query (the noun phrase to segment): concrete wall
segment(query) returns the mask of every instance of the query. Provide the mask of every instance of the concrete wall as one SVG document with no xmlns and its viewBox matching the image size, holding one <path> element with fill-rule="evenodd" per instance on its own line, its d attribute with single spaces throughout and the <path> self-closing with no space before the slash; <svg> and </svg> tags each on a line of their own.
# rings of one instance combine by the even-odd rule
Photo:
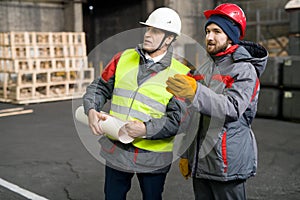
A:
<svg viewBox="0 0 300 200">
<path fill-rule="evenodd" d="M 204 48 L 204 43 L 205 33 L 203 28 L 206 21 L 205 17 L 203 15 L 203 11 L 214 7 L 214 1 L 198 0 L 166 0 L 165 5 L 170 7 L 178 12 L 181 18 L 182 22 L 182 34 L 174 45 L 175 56 L 179 60 L 181 56 L 193 65 L 198 65 L 197 63 L 200 58 L 196 58 L 196 55 L 200 55 L 199 51 L 202 52 Z"/>
<path fill-rule="evenodd" d="M 203 11 L 207 9 L 211 9 L 214 5 L 214 1 L 196 0 L 187 0 L 183 1 L 179 0 L 167 0 L 166 2 L 166 6 L 168 6 L 176 10 L 179 14 L 181 18 L 182 22 L 182 33 L 196 40 L 200 40 L 203 39 L 203 35 L 204 31 L 202 31 L 205 21 L 206 21 L 203 15 Z"/>
<path fill-rule="evenodd" d="M 235 3 L 243 8 L 247 17 L 247 31 L 246 38 L 247 40 L 260 41 L 260 40 L 272 38 L 288 34 L 288 25 L 287 20 L 289 20 L 288 13 L 284 9 L 285 4 L 290 0 L 231 0 L 233 1 L 223 0 L 208 1 L 202 0 L 166 0 L 166 5 L 167 5 L 175 9 L 179 12 L 183 19 L 183 32 L 196 39 L 200 41 L 202 39 L 203 27 L 206 20 L 203 15 L 203 11 L 209 9 L 213 9 L 217 5 L 228 2 Z"/>
<path fill-rule="evenodd" d="M 0 32 L 17 31 L 36 31 L 49 32 L 72 31 L 82 31 L 82 14 L 81 3 L 74 3 L 73 1 L 69 1 L 64 3 L 64 1 L 38 1 L 40 0 L 32 1 L 17 1 L 9 0 L 11 1 L 1 0 L 0 3 Z"/>
</svg>

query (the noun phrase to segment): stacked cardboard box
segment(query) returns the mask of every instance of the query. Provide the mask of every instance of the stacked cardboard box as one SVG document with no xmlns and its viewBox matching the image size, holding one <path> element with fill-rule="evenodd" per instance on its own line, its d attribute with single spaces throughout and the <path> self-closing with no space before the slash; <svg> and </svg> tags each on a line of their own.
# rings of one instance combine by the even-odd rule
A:
<svg viewBox="0 0 300 200">
<path fill-rule="evenodd" d="M 93 80 L 94 76 L 94 69 L 88 67 L 88 62 L 86 53 L 85 34 L 81 32 L 9 32 L 5 33 L 0 33 L 0 101 L 19 103 L 32 103 L 68 99 L 75 97 L 80 97 L 85 90 L 85 86 Z"/>
<path fill-rule="evenodd" d="M 261 83 L 261 88 L 258 105 L 258 109 L 257 114 L 264 117 L 271 117 L 287 119 L 295 120 L 300 121 L 300 81 L 299 77 L 300 69 L 300 56 L 287 56 L 285 57 L 269 57 L 267 66 L 265 71 L 260 79 Z"/>
</svg>

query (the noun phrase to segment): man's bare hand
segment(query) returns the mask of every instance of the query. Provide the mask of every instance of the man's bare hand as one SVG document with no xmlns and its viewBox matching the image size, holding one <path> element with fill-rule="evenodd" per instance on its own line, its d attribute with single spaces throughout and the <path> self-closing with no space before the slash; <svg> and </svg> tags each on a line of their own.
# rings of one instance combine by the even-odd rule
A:
<svg viewBox="0 0 300 200">
<path fill-rule="evenodd" d="M 90 109 L 88 113 L 88 116 L 89 126 L 91 129 L 93 133 L 93 134 L 98 135 L 103 135 L 104 133 L 100 126 L 99 125 L 99 121 L 104 120 L 106 120 L 108 116 L 109 115 L 99 112 L 98 112 L 94 109 Z"/>
<path fill-rule="evenodd" d="M 133 138 L 146 136 L 146 127 L 144 123 L 140 121 L 130 121 L 130 122 L 124 125 L 125 130 L 129 136 L 133 137 Z"/>
</svg>

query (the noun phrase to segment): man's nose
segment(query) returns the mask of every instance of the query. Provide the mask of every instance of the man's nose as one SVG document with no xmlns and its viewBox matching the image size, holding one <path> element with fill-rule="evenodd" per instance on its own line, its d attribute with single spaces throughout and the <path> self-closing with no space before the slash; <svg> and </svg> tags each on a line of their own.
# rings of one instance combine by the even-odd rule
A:
<svg viewBox="0 0 300 200">
<path fill-rule="evenodd" d="M 208 40 L 212 40 L 214 36 L 215 35 L 211 32 L 210 32 L 206 34 L 206 39 Z"/>
<path fill-rule="evenodd" d="M 151 34 L 151 30 L 147 29 L 149 30 L 146 30 L 145 35 L 147 37 L 149 37 Z"/>
</svg>

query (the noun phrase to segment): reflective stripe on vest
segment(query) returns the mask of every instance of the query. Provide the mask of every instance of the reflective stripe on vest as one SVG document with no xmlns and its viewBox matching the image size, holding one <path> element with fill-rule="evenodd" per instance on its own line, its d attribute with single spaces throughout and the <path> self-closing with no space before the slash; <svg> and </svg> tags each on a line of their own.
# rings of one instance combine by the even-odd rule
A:
<svg viewBox="0 0 300 200">
<path fill-rule="evenodd" d="M 137 77 L 139 66 L 140 56 L 133 48 L 128 50 L 124 51 L 120 58 L 116 69 L 114 90 L 111 105 L 110 114 L 124 120 L 139 120 L 145 122 L 153 118 L 162 118 L 165 114 L 167 105 L 172 97 L 173 95 L 166 91 L 166 80 L 171 76 L 178 74 L 187 74 L 190 70 L 190 69 L 173 58 L 172 61 L 171 66 L 151 77 L 139 86 L 137 82 Z M 140 138 L 135 139 L 132 143 L 135 146 L 142 149 L 158 152 L 163 152 L 172 151 L 173 147 L 173 137 L 159 140 L 151 140 Z"/>
</svg>

